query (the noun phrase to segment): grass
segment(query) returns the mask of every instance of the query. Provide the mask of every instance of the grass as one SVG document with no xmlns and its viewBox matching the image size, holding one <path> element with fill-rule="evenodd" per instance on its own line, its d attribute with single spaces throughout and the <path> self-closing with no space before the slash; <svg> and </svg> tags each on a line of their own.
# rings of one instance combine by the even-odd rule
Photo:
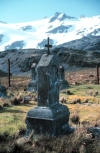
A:
<svg viewBox="0 0 100 153">
<path fill-rule="evenodd" d="M 66 94 L 66 91 L 67 89 L 62 90 L 60 94 L 60 97 L 64 97 L 66 100 L 67 104 L 64 105 L 67 105 L 69 109 L 71 114 L 79 112 L 78 113 L 80 117 L 80 120 L 81 122 L 85 120 L 90 122 L 92 125 L 92 123 L 97 121 L 97 119 L 99 123 L 100 119 L 100 92 L 99 94 L 100 89 L 99 85 L 89 84 L 91 85 L 85 84 L 84 85 L 74 86 L 71 85 L 68 89 L 73 94 L 71 95 Z M 81 104 L 69 104 L 74 100 L 76 99 L 80 99 L 81 100 Z M 90 96 L 89 97 L 88 92 L 92 92 L 94 94 L 97 90 L 98 92 L 98 94 L 95 98 L 94 95 Z M 86 104 L 84 103 L 86 99 L 88 99 L 88 103 Z"/>
<path fill-rule="evenodd" d="M 77 86 L 73 85 L 72 85 L 67 89 L 61 90 L 59 98 L 63 97 L 65 98 L 67 103 L 63 103 L 69 108 L 70 112 L 70 117 L 69 124 L 74 127 L 78 127 L 77 128 L 73 134 L 61 136 L 59 137 L 49 138 L 45 137 L 39 138 L 36 140 L 31 140 L 31 144 L 26 144 L 23 146 L 19 146 L 16 144 L 16 140 L 15 136 L 18 131 L 22 130 L 26 131 L 26 126 L 25 122 L 26 114 L 29 110 L 37 105 L 37 103 L 31 98 L 29 102 L 30 103 L 24 104 L 26 103 L 21 103 L 18 105 L 12 105 L 11 100 L 23 98 L 26 96 L 37 96 L 37 93 L 33 93 L 27 92 L 23 90 L 27 85 L 29 78 L 25 78 L 25 77 L 22 78 L 18 77 L 18 79 L 15 85 L 14 79 L 12 79 L 12 83 L 10 88 L 7 87 L 7 93 L 10 97 L 11 98 L 0 99 L 0 104 L 2 107 L 4 103 L 8 103 L 10 107 L 3 107 L 3 110 L 0 110 L 0 143 L 1 141 L 0 148 L 0 153 L 6 152 L 13 153 L 11 152 L 18 153 L 16 152 L 31 153 L 29 152 L 36 153 L 51 153 L 49 152 L 56 153 L 95 153 L 100 153 L 100 141 L 96 138 L 86 138 L 87 133 L 86 131 L 86 127 L 84 127 L 83 122 L 88 122 L 91 124 L 87 126 L 94 126 L 97 122 L 100 126 L 100 93 L 99 94 L 100 89 L 99 85 L 91 84 L 82 84 Z M 74 116 L 77 116 L 81 124 L 79 125 L 72 122 L 70 118 Z M 80 99 L 81 100 L 81 104 L 71 104 L 71 102 L 76 99 Z M 71 94 L 72 95 L 67 94 L 66 90 L 70 90 Z M 92 96 L 88 96 L 88 92 L 92 92 L 93 94 Z M 98 93 L 95 97 L 94 94 L 97 90 L 99 92 Z M 5 135 L 6 134 L 10 135 L 9 136 L 4 139 Z M 89 102 L 85 103 L 84 102 L 87 98 Z M 6 83 L 5 86 L 7 86 Z M 19 137 L 21 136 L 20 134 Z"/>
</svg>

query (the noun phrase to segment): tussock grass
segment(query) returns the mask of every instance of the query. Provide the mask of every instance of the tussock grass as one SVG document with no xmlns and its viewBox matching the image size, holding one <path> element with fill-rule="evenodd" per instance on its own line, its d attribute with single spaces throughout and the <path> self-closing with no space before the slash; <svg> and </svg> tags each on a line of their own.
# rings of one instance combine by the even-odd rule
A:
<svg viewBox="0 0 100 153">
<path fill-rule="evenodd" d="M 92 122 L 98 121 L 99 123 L 100 119 L 100 89 L 99 85 L 89 84 L 91 85 L 87 84 L 83 84 L 85 85 L 74 86 L 72 85 L 67 89 L 65 89 L 60 92 L 60 98 L 63 97 L 66 101 L 67 104 L 64 105 L 67 105 L 70 111 L 70 113 L 71 115 L 76 114 L 77 111 L 80 117 L 80 122 L 87 121 L 89 121 L 92 125 Z M 98 92 L 99 93 L 95 96 L 93 95 L 91 96 L 87 94 L 91 89 L 92 94 L 93 92 L 94 94 L 97 90 Z M 78 104 L 72 104 L 70 103 L 74 101 L 74 100 L 78 100 L 79 98 L 81 102 L 81 104 L 77 103 Z M 66 91 L 69 90 L 71 90 L 69 91 L 73 94 L 69 95 L 68 95 Z"/>
<path fill-rule="evenodd" d="M 97 123 L 100 127 L 100 92 L 99 85 L 89 84 L 85 84 L 76 86 L 70 85 L 69 89 L 65 89 L 60 92 L 60 98 L 63 97 L 66 102 L 62 103 L 65 105 L 69 108 L 70 112 L 70 117 L 69 124 L 76 128 L 75 132 L 73 134 L 61 136 L 60 137 L 48 138 L 44 136 L 40 138 L 40 136 L 36 141 L 32 139 L 30 144 L 26 144 L 23 146 L 18 146 L 16 143 L 15 139 L 23 135 L 16 136 L 19 131 L 21 130 L 25 131 L 26 127 L 25 120 L 27 111 L 36 106 L 37 104 L 33 97 L 37 98 L 37 93 L 24 91 L 24 89 L 27 85 L 28 81 L 24 80 L 27 79 L 24 77 L 23 79 L 19 77 L 16 83 L 12 79 L 12 85 L 11 87 L 7 89 L 7 93 L 9 97 L 10 98 L 0 98 L 0 104 L 2 107 L 4 103 L 8 103 L 10 107 L 3 107 L 3 110 L 0 110 L 0 150 L 2 153 L 5 152 L 10 153 L 14 152 L 15 153 L 19 152 L 28 153 L 34 152 L 35 153 L 51 153 L 49 152 L 56 153 L 100 153 L 100 140 L 97 139 L 99 138 L 91 138 L 93 137 L 87 135 L 87 127 L 89 126 L 93 126 Z M 21 102 L 17 105 L 12 105 L 11 100 L 17 99 L 18 100 L 27 96 L 30 97 L 29 103 L 25 104 L 24 102 Z M 81 103 L 73 104 L 69 103 L 75 99 L 80 99 Z M 94 93 L 98 90 L 98 94 L 95 96 L 93 95 L 91 96 L 86 93 L 90 92 Z M 70 90 L 71 94 L 67 94 L 66 90 Z M 71 119 L 73 116 L 74 122 Z M 84 102 L 87 100 L 86 104 Z"/>
</svg>

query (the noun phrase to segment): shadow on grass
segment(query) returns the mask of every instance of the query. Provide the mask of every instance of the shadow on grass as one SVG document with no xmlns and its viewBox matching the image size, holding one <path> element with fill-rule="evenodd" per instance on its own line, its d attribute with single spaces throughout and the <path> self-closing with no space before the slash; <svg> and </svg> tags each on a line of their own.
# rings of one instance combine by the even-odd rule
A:
<svg viewBox="0 0 100 153">
<path fill-rule="evenodd" d="M 36 106 L 37 106 L 37 102 L 34 102 L 34 105 L 33 103 L 25 104 L 21 104 L 21 106 L 31 107 L 34 106 L 32 107 Z"/>
<path fill-rule="evenodd" d="M 15 110 L 4 108 L 2 109 L 4 110 L 0 110 L 0 113 L 6 113 L 4 112 L 15 113 L 27 113 L 21 110 Z"/>
</svg>

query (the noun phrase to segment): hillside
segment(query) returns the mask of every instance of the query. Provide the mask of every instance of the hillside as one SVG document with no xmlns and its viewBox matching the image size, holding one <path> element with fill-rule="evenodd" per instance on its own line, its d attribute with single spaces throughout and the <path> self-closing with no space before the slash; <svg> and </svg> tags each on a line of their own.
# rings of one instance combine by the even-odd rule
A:
<svg viewBox="0 0 100 153">
<path fill-rule="evenodd" d="M 0 53 L 0 69 L 4 71 L 4 72 L 8 72 L 8 59 L 10 59 L 11 67 L 11 72 L 12 74 L 23 75 L 25 74 L 30 75 L 30 71 L 32 63 L 36 62 L 37 63 L 38 63 L 42 55 L 47 52 L 47 50 L 33 49 L 21 49 L 19 50 L 12 50 L 1 52 Z M 97 63 L 100 62 L 100 52 L 96 51 L 87 51 L 77 50 L 69 49 L 64 47 L 60 47 L 51 50 L 51 54 L 55 54 L 59 57 L 60 63 L 62 62 L 66 71 L 75 70 L 85 68 L 92 68 L 96 67 Z"/>
</svg>

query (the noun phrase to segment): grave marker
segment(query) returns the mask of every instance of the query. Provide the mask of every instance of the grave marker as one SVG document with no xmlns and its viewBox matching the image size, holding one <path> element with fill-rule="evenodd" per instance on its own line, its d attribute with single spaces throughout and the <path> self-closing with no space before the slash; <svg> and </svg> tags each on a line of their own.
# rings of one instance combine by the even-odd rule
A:
<svg viewBox="0 0 100 153">
<path fill-rule="evenodd" d="M 50 55 L 44 54 L 41 58 L 38 64 L 37 72 L 38 78 L 38 105 L 34 108 L 28 111 L 27 115 L 26 116 L 26 122 L 27 126 L 26 137 L 28 137 L 32 131 L 33 129 L 35 135 L 36 134 L 41 134 L 53 136 L 56 136 L 71 132 L 75 129 L 70 128 L 68 124 L 69 118 L 70 113 L 68 107 L 63 105 L 59 103 L 59 80 L 58 76 L 59 68 L 59 61 L 57 57 L 53 55 Z"/>
<path fill-rule="evenodd" d="M 31 73 L 32 79 L 29 83 L 27 89 L 29 91 L 34 91 L 32 90 L 37 91 L 37 75 L 36 68 L 37 64 L 35 63 L 33 63 L 31 67 Z"/>
<path fill-rule="evenodd" d="M 68 83 L 65 79 L 65 74 L 64 67 L 61 65 L 60 64 L 59 71 L 59 90 L 61 90 L 65 88 L 68 88 L 69 87 Z"/>
</svg>

